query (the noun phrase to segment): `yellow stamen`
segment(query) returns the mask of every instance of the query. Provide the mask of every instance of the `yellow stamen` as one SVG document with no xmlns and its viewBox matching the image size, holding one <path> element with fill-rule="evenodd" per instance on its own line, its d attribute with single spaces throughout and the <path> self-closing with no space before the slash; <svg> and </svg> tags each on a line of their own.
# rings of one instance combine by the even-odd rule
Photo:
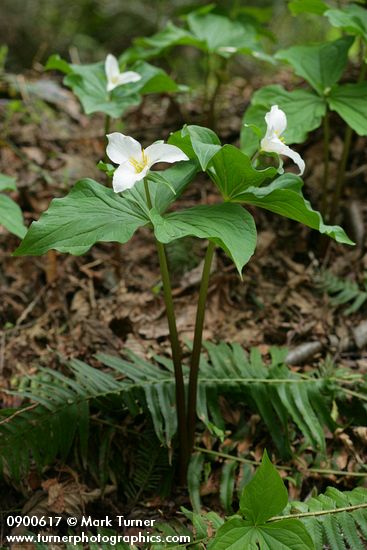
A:
<svg viewBox="0 0 367 550">
<path fill-rule="evenodd" d="M 129 159 L 129 161 L 134 168 L 136 172 L 137 173 L 138 173 L 142 172 L 145 167 L 146 167 L 148 160 L 146 155 L 144 149 L 142 149 L 142 160 L 140 161 L 131 156 Z"/>
</svg>

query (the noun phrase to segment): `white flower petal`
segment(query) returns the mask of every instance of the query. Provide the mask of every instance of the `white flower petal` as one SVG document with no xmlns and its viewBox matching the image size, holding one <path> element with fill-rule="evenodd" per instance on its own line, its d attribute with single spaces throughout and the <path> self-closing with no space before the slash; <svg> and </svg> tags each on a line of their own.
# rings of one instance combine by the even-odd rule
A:
<svg viewBox="0 0 367 550">
<path fill-rule="evenodd" d="M 116 193 L 122 192 L 133 187 L 135 183 L 139 181 L 145 177 L 148 171 L 148 167 L 146 167 L 138 174 L 135 169 L 128 160 L 122 164 L 115 170 L 112 183 L 113 189 Z"/>
<path fill-rule="evenodd" d="M 274 134 L 270 139 L 266 137 L 262 139 L 261 144 L 261 149 L 266 152 L 274 152 L 288 157 L 292 159 L 294 163 L 298 166 L 300 170 L 299 175 L 303 175 L 305 168 L 305 163 L 299 154 L 286 145 Z"/>
<path fill-rule="evenodd" d="M 149 167 L 158 162 L 164 162 L 171 163 L 179 161 L 186 161 L 190 159 L 187 156 L 182 150 L 177 147 L 173 145 L 167 144 L 160 142 L 156 142 L 149 146 L 145 150 L 145 154 L 147 158 L 147 162 Z"/>
<path fill-rule="evenodd" d="M 279 136 L 286 130 L 287 124 L 287 119 L 285 114 L 282 110 L 278 108 L 278 105 L 273 105 L 270 110 L 265 116 L 265 120 L 267 124 L 267 133 L 272 130 Z"/>
<path fill-rule="evenodd" d="M 105 71 L 108 82 L 111 82 L 112 79 L 117 77 L 120 73 L 119 66 L 118 62 L 115 56 L 111 54 L 108 54 L 106 58 L 105 65 Z"/>
<path fill-rule="evenodd" d="M 107 155 L 111 161 L 117 164 L 122 164 L 130 158 L 134 158 L 140 161 L 142 154 L 141 146 L 140 143 L 131 137 L 117 132 L 115 132 L 107 135 L 108 140 L 108 144 L 106 150 Z"/>
<path fill-rule="evenodd" d="M 125 71 L 127 72 L 120 73 L 118 77 L 118 85 L 122 85 L 138 81 L 142 78 L 140 74 L 136 72 L 132 71 Z"/>
</svg>

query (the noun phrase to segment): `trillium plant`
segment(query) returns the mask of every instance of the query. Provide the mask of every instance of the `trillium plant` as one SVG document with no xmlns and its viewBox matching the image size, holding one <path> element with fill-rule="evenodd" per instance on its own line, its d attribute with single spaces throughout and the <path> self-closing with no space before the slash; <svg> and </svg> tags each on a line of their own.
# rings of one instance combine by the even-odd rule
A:
<svg viewBox="0 0 367 550">
<path fill-rule="evenodd" d="M 121 63 L 114 55 L 108 54 L 105 60 L 91 64 L 70 64 L 58 55 L 51 55 L 46 65 L 46 70 L 58 70 L 65 74 L 64 84 L 72 90 L 79 100 L 87 116 L 97 112 L 105 114 L 105 135 L 109 132 L 111 119 L 117 119 L 123 116 L 130 107 L 138 106 L 145 94 L 162 93 L 173 94 L 186 89 L 186 87 L 177 85 L 175 81 L 163 70 L 143 61 L 136 61 L 126 70 L 126 60 Z"/>
<path fill-rule="evenodd" d="M 175 378 L 176 416 L 171 422 L 176 422 L 180 478 L 184 482 L 189 459 L 194 443 L 196 423 L 197 390 L 206 302 L 212 260 L 216 247 L 220 248 L 234 263 L 240 275 L 256 249 L 256 228 L 254 220 L 245 205 L 255 205 L 306 225 L 342 243 L 353 244 L 340 226 L 325 225 L 321 216 L 302 195 L 302 181 L 299 175 L 272 167 L 257 169 L 256 162 L 238 148 L 228 144 L 222 145 L 218 137 L 212 130 L 199 126 L 188 125 L 170 136 L 167 143 L 157 142 L 144 148 L 133 138 L 119 133 L 108 134 L 107 154 L 116 167 L 113 176 L 113 190 L 89 178 L 78 181 L 66 197 L 53 200 L 39 221 L 33 222 L 15 255 L 41 255 L 52 249 L 77 255 L 83 254 L 97 242 L 127 243 L 138 228 L 149 227 L 153 232 L 157 248 L 169 329 Z M 190 365 L 183 364 L 180 339 L 177 329 L 165 244 L 187 236 L 208 240 L 200 287 Z M 267 130 L 261 141 L 263 152 L 289 156 L 298 166 L 300 174 L 304 169 L 304 163 L 298 154 L 284 145 L 281 138 L 287 122 L 284 112 L 274 105 L 266 115 Z M 181 209 L 174 203 L 194 180 L 199 172 L 204 172 L 214 184 L 218 199 L 215 204 L 205 204 Z M 158 163 L 176 163 L 165 170 L 152 171 L 153 164 Z M 187 384 L 183 375 L 189 365 L 189 375 Z"/>
</svg>

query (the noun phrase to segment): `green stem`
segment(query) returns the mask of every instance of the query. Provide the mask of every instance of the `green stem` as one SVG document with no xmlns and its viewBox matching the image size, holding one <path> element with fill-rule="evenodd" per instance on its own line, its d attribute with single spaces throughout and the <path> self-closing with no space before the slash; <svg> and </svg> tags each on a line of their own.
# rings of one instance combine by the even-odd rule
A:
<svg viewBox="0 0 367 550">
<path fill-rule="evenodd" d="M 321 212 L 323 216 L 325 216 L 327 208 L 328 181 L 329 177 L 329 156 L 330 134 L 329 113 L 327 109 L 323 121 L 323 134 L 324 156 L 324 170 L 322 188 L 322 195 Z"/>
<path fill-rule="evenodd" d="M 176 408 L 179 444 L 179 469 L 180 481 L 183 485 L 186 480 L 186 473 L 188 461 L 187 431 L 186 426 L 186 419 L 185 388 L 181 360 L 181 348 L 179 340 L 174 309 L 170 279 L 165 249 L 163 244 L 156 240 L 157 249 L 162 280 L 164 297 L 169 330 L 175 379 Z M 148 208 L 151 209 L 153 207 L 149 190 L 149 185 L 147 179 L 144 179 L 144 184 Z"/>
<path fill-rule="evenodd" d="M 104 134 L 105 136 L 109 133 L 110 129 L 111 118 L 110 115 L 106 115 L 105 117 Z"/>
<path fill-rule="evenodd" d="M 107 134 L 109 134 L 110 128 L 111 119 L 110 115 L 105 114 L 107 115 L 105 116 L 104 133 L 104 137 L 105 145 L 107 148 L 108 142 Z M 106 151 L 104 157 L 104 162 L 108 162 L 109 160 L 108 156 Z"/>
<path fill-rule="evenodd" d="M 309 517 L 315 517 L 325 515 L 338 513 L 345 512 L 352 512 L 356 510 L 361 509 L 367 508 L 367 503 L 362 503 L 362 504 L 326 510 L 323 510 L 311 512 L 307 512 L 295 514 L 291 514 L 282 516 L 274 516 L 267 521 L 271 522 L 278 521 L 286 519 L 293 519 Z"/>
<path fill-rule="evenodd" d="M 342 156 L 340 160 L 338 168 L 338 172 L 335 191 L 331 207 L 329 219 L 330 219 L 330 223 L 334 223 L 335 217 L 338 211 L 340 199 L 342 192 L 345 179 L 345 173 L 351 145 L 353 133 L 353 129 L 348 125 L 346 129 L 343 149 Z M 363 61 L 364 57 L 365 47 L 362 42 L 362 63 L 358 79 L 358 83 L 362 82 L 365 79 L 367 67 L 367 64 Z"/>
<path fill-rule="evenodd" d="M 205 315 L 205 308 L 208 289 L 211 265 L 215 248 L 215 244 L 210 241 L 207 250 L 205 258 L 199 294 L 195 326 L 194 338 L 190 369 L 189 382 L 187 423 L 188 445 L 188 452 L 191 454 L 194 443 L 196 419 L 197 392 L 197 387 L 202 341 L 202 337 Z"/>
<path fill-rule="evenodd" d="M 193 450 L 213 456 L 220 458 L 229 459 L 240 463 L 253 465 L 260 466 L 261 462 L 249 459 L 242 458 L 231 455 L 226 453 L 215 451 L 210 450 L 200 447 L 195 446 Z M 361 472 L 351 472 L 340 470 L 329 469 L 309 468 L 302 468 L 301 470 L 303 473 L 310 474 L 314 473 L 328 475 L 344 476 L 357 477 L 367 477 L 367 473 Z M 295 470 L 291 466 L 278 465 L 274 465 L 275 468 L 279 470 L 290 471 L 290 472 Z"/>
<path fill-rule="evenodd" d="M 335 190 L 330 211 L 329 222 L 333 224 L 338 211 L 340 199 L 342 191 L 345 178 L 345 172 L 349 154 L 352 138 L 353 131 L 351 127 L 347 126 L 345 134 L 344 143 L 342 154 L 339 164 Z"/>
</svg>

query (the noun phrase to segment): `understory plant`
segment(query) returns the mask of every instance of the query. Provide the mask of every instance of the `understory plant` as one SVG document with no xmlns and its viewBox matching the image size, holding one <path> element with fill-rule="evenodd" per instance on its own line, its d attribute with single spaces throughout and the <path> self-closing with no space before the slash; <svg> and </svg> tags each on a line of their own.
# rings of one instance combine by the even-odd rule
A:
<svg viewBox="0 0 367 550">
<path fill-rule="evenodd" d="M 346 22 L 342 25 L 341 16 L 347 8 L 340 10 L 328 10 L 325 4 L 324 10 L 330 21 L 348 33 L 333 41 L 312 45 L 293 46 L 285 50 L 279 50 L 274 57 L 291 65 L 296 75 L 305 80 L 312 88 L 300 88 L 290 91 L 279 85 L 270 85 L 262 88 L 254 93 L 250 106 L 246 111 L 243 120 L 244 124 L 241 134 L 241 148 L 249 155 L 257 150 L 258 136 L 264 129 L 263 117 L 272 104 L 277 103 L 288 117 L 289 125 L 284 136 L 288 144 L 303 142 L 309 133 L 322 126 L 323 130 L 323 146 L 324 168 L 321 193 L 321 212 L 333 222 L 338 211 L 339 202 L 342 191 L 353 131 L 362 136 L 367 136 L 367 83 L 365 79 L 365 43 L 367 35 L 359 29 L 358 19 L 354 27 Z M 343 147 L 335 183 L 330 193 L 329 184 L 329 163 L 331 134 L 330 111 L 336 112 L 346 124 Z M 359 44 L 361 49 L 359 77 L 346 83 L 340 81 L 345 73 L 348 62 L 348 53 L 354 44 Z M 312 3 L 302 2 L 302 10 L 307 11 L 307 4 L 312 12 Z M 354 8 L 360 13 L 366 10 L 358 6 Z M 354 18 L 350 15 L 349 20 Z"/>
<path fill-rule="evenodd" d="M 127 243 L 138 228 L 147 227 L 153 230 L 157 248 L 169 329 L 175 380 L 175 395 L 172 406 L 176 410 L 180 480 L 184 484 L 189 458 L 194 445 L 198 397 L 198 380 L 207 294 L 212 261 L 217 246 L 234 262 L 240 276 L 244 267 L 254 253 L 256 246 L 256 227 L 253 217 L 243 205 L 258 206 L 304 224 L 342 243 L 353 244 L 340 226 L 325 225 L 321 216 L 302 195 L 302 179 L 293 173 L 279 173 L 275 166 L 258 170 L 246 154 L 232 145 L 222 145 L 217 135 L 211 129 L 189 125 L 171 135 L 167 143 L 157 142 L 144 149 L 134 138 L 116 132 L 108 135 L 107 156 L 118 166 L 112 175 L 113 190 L 87 178 L 79 181 L 65 198 L 54 199 L 47 210 L 37 222 L 33 222 L 15 255 L 41 255 L 52 249 L 77 255 L 83 254 L 96 242 L 110 242 Z M 181 343 L 177 329 L 168 264 L 164 245 L 187 236 L 208 240 L 200 287 L 190 365 L 188 385 L 184 382 Z M 198 172 L 206 172 L 221 197 L 216 204 L 195 206 L 190 208 L 168 210 L 193 180 Z M 286 116 L 276 105 L 266 116 L 268 128 L 262 142 L 271 154 L 281 153 L 277 133 L 280 123 L 284 130 L 286 126 Z M 151 167 L 158 162 L 177 163 L 164 171 L 152 171 Z M 302 159 L 289 150 L 302 173 L 304 166 Z"/>
<path fill-rule="evenodd" d="M 157 93 L 164 93 L 173 94 L 186 89 L 184 86 L 180 86 L 162 69 L 140 60 L 135 62 L 126 70 L 126 63 L 119 63 L 113 54 L 108 54 L 104 62 L 89 64 L 81 64 L 69 63 L 56 54 L 50 57 L 46 65 L 46 69 L 60 71 L 65 74 L 64 84 L 71 89 L 78 98 L 86 114 L 89 115 L 96 112 L 105 113 L 105 135 L 109 132 L 111 120 L 121 118 L 129 107 L 140 105 L 143 95 Z"/>
<path fill-rule="evenodd" d="M 216 13 L 214 4 L 210 4 L 183 15 L 184 26 L 177 26 L 172 22 L 168 22 L 164 29 L 149 37 L 141 37 L 134 40 L 134 44 L 121 55 L 120 61 L 130 63 L 140 59 L 162 58 L 170 63 L 171 58 L 175 59 L 171 52 L 175 48 L 185 46 L 199 50 L 202 54 L 204 98 L 203 108 L 205 112 L 206 122 L 209 127 L 215 129 L 216 121 L 216 103 L 221 87 L 227 79 L 228 63 L 234 56 L 250 55 L 253 59 L 274 63 L 273 58 L 264 51 L 260 40 L 261 34 L 265 34 L 263 27 L 253 14 L 235 13 L 233 18 L 222 13 Z"/>
</svg>

